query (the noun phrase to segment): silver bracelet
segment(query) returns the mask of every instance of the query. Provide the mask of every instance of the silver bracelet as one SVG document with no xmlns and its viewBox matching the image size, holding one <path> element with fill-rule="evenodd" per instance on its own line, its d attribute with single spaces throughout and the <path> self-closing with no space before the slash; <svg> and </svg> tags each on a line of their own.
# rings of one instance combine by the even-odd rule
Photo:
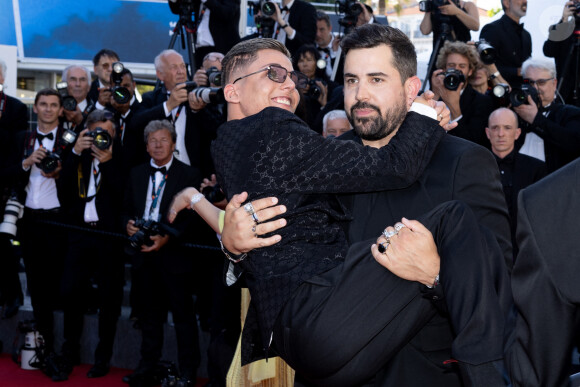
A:
<svg viewBox="0 0 580 387">
<path fill-rule="evenodd" d="M 193 195 L 190 201 L 190 206 L 192 210 L 195 210 L 194 207 L 200 200 L 204 198 L 204 195 L 200 193 L 198 193 Z"/>
<path fill-rule="evenodd" d="M 431 286 L 427 285 L 425 285 L 427 288 L 432 289 L 436 287 L 440 284 L 440 278 L 439 273 L 435 278 L 433 284 Z"/>
</svg>

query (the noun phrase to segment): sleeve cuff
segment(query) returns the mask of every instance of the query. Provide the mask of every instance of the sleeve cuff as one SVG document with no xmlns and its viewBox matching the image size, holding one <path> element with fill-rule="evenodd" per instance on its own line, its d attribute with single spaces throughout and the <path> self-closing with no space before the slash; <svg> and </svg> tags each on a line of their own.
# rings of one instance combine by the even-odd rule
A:
<svg viewBox="0 0 580 387">
<path fill-rule="evenodd" d="M 166 101 L 164 102 L 163 103 L 163 107 L 165 114 L 166 117 L 170 116 L 171 114 L 170 110 L 169 112 L 167 106 L 167 101 Z"/>
<path fill-rule="evenodd" d="M 435 120 L 437 120 L 437 115 L 436 110 L 426 105 L 419 103 L 413 102 L 411 106 L 410 111 L 412 111 L 422 115 L 426 116 Z"/>
<path fill-rule="evenodd" d="M 98 110 L 104 110 L 105 108 L 106 107 L 102 105 L 97 101 L 95 105 L 95 108 Z"/>
</svg>

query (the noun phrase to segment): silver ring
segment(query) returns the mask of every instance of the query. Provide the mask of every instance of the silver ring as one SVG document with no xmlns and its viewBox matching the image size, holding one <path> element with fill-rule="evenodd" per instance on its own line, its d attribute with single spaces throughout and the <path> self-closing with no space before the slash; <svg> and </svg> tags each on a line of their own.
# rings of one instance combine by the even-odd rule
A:
<svg viewBox="0 0 580 387">
<path fill-rule="evenodd" d="M 251 202 L 249 202 L 245 204 L 243 208 L 248 214 L 253 215 L 255 212 L 254 208 Z"/>
<path fill-rule="evenodd" d="M 251 214 L 253 219 L 256 224 L 260 223 L 259 222 L 259 220 L 256 213 L 253 213 Z"/>
<path fill-rule="evenodd" d="M 390 240 L 391 237 L 397 235 L 397 231 L 387 231 L 386 228 L 383 232 L 384 237 L 388 240 Z"/>
<path fill-rule="evenodd" d="M 439 120 L 442 120 L 443 119 L 443 115 L 441 114 L 437 115 L 439 116 Z"/>
<path fill-rule="evenodd" d="M 403 223 L 399 222 L 395 224 L 394 229 L 396 230 L 397 234 L 401 229 L 406 227 Z"/>
<path fill-rule="evenodd" d="M 255 233 L 256 231 L 256 226 L 258 225 L 254 224 L 252 227 L 252 232 Z"/>
</svg>

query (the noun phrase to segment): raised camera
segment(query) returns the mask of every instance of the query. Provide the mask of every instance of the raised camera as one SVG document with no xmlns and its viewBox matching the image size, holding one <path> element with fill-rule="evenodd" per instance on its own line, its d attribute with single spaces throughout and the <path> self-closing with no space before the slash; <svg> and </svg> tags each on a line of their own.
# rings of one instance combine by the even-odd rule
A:
<svg viewBox="0 0 580 387">
<path fill-rule="evenodd" d="M 537 91 L 534 87 L 529 84 L 522 84 L 520 88 L 514 88 L 510 93 L 510 101 L 512 106 L 515 107 L 525 104 L 528 104 L 528 96 L 531 96 L 533 101 L 537 104 L 539 103 L 539 96 Z"/>
<path fill-rule="evenodd" d="M 70 96 L 68 93 L 68 83 L 63 81 L 56 84 L 57 91 L 58 91 L 61 96 L 62 100 L 62 105 L 65 110 L 71 111 L 75 111 L 77 107 L 77 103 L 74 97 Z"/>
<path fill-rule="evenodd" d="M 445 88 L 449 90 L 454 91 L 458 89 L 460 84 L 466 82 L 466 79 L 462 71 L 454 68 L 448 68 L 444 73 L 444 78 L 443 83 Z"/>
<path fill-rule="evenodd" d="M 494 63 L 497 57 L 497 53 L 496 49 L 492 46 L 484 39 L 481 39 L 475 43 L 481 60 L 484 64 L 489 65 Z"/>
<path fill-rule="evenodd" d="M 219 103 L 224 103 L 225 101 L 224 93 L 222 88 L 204 87 L 199 88 L 195 89 L 195 95 L 199 98 L 206 103 L 218 104 Z"/>
<path fill-rule="evenodd" d="M 437 12 L 439 7 L 445 5 L 449 3 L 448 0 L 427 0 L 423 1 L 419 1 L 419 10 L 422 12 Z"/>
<path fill-rule="evenodd" d="M 321 94 L 322 92 L 321 88 L 316 84 L 316 81 L 320 81 L 324 83 L 324 82 L 319 79 L 312 79 L 308 81 L 308 85 L 309 85 L 306 95 L 317 99 Z"/>
<path fill-rule="evenodd" d="M 38 163 L 36 164 L 45 174 L 49 174 L 53 172 L 58 168 L 59 162 L 61 159 L 60 155 L 63 149 L 72 144 L 73 144 L 76 138 L 76 133 L 69 129 L 67 129 L 63 132 L 55 152 L 48 152 L 46 156 Z"/>
<path fill-rule="evenodd" d="M 111 88 L 111 92 L 114 100 L 119 104 L 124 104 L 128 103 L 131 99 L 131 95 L 130 91 L 126 88 L 121 86 L 122 81 L 124 74 L 124 65 L 120 62 L 115 62 L 112 66 L 111 78 L 113 85 Z"/>
<path fill-rule="evenodd" d="M 106 150 L 111 146 L 112 142 L 112 137 L 107 130 L 100 127 L 98 127 L 93 130 L 85 133 L 85 136 L 93 138 L 93 145 L 101 150 Z"/>
<path fill-rule="evenodd" d="M 216 86 L 221 86 L 222 74 L 220 70 L 217 67 L 213 66 L 206 70 L 207 78 L 208 76 L 208 81 L 210 85 L 212 84 Z"/>
</svg>

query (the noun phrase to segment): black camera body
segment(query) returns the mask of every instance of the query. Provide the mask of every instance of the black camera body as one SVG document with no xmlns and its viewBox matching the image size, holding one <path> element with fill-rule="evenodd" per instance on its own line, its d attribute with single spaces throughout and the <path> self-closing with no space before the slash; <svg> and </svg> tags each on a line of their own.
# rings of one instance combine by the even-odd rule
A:
<svg viewBox="0 0 580 387">
<path fill-rule="evenodd" d="M 569 6 L 569 9 L 573 11 L 574 15 L 576 18 L 580 17 L 580 2 L 575 2 Z"/>
<path fill-rule="evenodd" d="M 225 199 L 225 195 L 221 189 L 220 185 L 218 184 L 217 184 L 213 186 L 207 186 L 203 188 L 201 192 L 209 202 L 214 203 L 219 202 Z"/>
<path fill-rule="evenodd" d="M 184 84 L 185 84 L 185 89 L 186 89 L 188 93 L 194 90 L 199 87 L 195 81 L 187 81 L 179 85 Z"/>
<path fill-rule="evenodd" d="M 474 43 L 478 51 L 481 60 L 484 64 L 489 65 L 494 63 L 497 57 L 497 53 L 496 49 L 492 46 L 484 39 L 480 39 L 480 40 Z"/>
<path fill-rule="evenodd" d="M 312 79 L 308 81 L 309 88 L 306 94 L 307 96 L 312 97 L 317 99 L 321 94 L 322 92 L 321 88 L 315 83 L 318 81 L 325 83 L 323 80 L 316 78 L 317 79 Z"/>
<path fill-rule="evenodd" d="M 61 161 L 61 154 L 63 149 L 75 142 L 77 136 L 75 132 L 69 129 L 65 129 L 60 139 L 59 145 L 54 152 L 48 152 L 46 156 L 38 163 L 35 165 L 39 168 L 46 174 L 49 174 L 53 172 L 57 169 L 59 161 Z"/>
<path fill-rule="evenodd" d="M 275 23 L 275 20 L 269 17 L 275 13 L 275 6 L 273 2 L 269 1 L 262 0 L 260 1 L 249 1 L 248 4 L 251 8 L 252 12 L 255 16 L 254 19 L 256 27 L 260 36 L 263 37 L 270 37 L 273 35 Z M 262 15 L 257 15 L 258 11 Z"/>
<path fill-rule="evenodd" d="M 130 255 L 133 255 L 140 251 L 142 246 L 152 246 L 154 242 L 150 238 L 151 236 L 158 235 L 165 235 L 166 233 L 164 226 L 159 222 L 152 220 L 148 220 L 141 218 L 137 218 L 135 221 L 134 226 L 140 230 L 135 233 L 129 239 L 127 244 L 125 247 L 125 252 Z"/>
<path fill-rule="evenodd" d="M 108 131 L 100 127 L 98 127 L 93 130 L 85 133 L 85 136 L 93 138 L 93 145 L 99 149 L 104 150 L 108 149 L 111 145 L 113 140 L 111 136 Z"/>
<path fill-rule="evenodd" d="M 451 1 L 455 4 L 458 5 L 458 1 L 454 0 L 424 0 L 419 2 L 419 10 L 422 12 L 440 12 L 438 7 L 446 5 Z"/>
<path fill-rule="evenodd" d="M 222 74 L 220 70 L 218 70 L 218 68 L 214 66 L 213 66 L 206 70 L 206 74 L 208 78 L 209 85 L 213 84 L 217 86 L 221 86 L 222 84 Z"/>
<path fill-rule="evenodd" d="M 516 107 L 524 104 L 528 104 L 528 96 L 531 96 L 533 100 L 538 105 L 540 101 L 539 96 L 537 91 L 534 87 L 529 84 L 523 84 L 518 88 L 514 88 L 510 93 L 510 102 L 513 107 Z"/>
<path fill-rule="evenodd" d="M 120 86 L 122 82 L 123 77 L 124 65 L 120 62 L 116 62 L 112 64 L 111 78 L 113 86 L 110 88 L 114 101 L 120 104 L 125 104 L 131 100 L 131 93 L 127 88 Z"/>
<path fill-rule="evenodd" d="M 336 15 L 343 14 L 345 15 L 338 20 L 339 25 L 345 28 L 344 34 L 348 34 L 351 29 L 355 27 L 359 16 L 362 12 L 362 7 L 363 5 L 355 0 L 336 0 L 335 5 L 335 11 Z"/>
<path fill-rule="evenodd" d="M 460 83 L 465 83 L 466 79 L 462 71 L 454 68 L 449 68 L 443 73 L 444 77 L 443 83 L 445 88 L 449 90 L 454 91 L 459 88 Z"/>
<path fill-rule="evenodd" d="M 76 99 L 68 94 L 68 83 L 63 81 L 64 82 L 58 82 L 56 86 L 57 90 L 61 96 L 62 101 L 62 105 L 65 110 L 71 111 L 75 111 L 77 107 L 77 104 Z"/>
</svg>

